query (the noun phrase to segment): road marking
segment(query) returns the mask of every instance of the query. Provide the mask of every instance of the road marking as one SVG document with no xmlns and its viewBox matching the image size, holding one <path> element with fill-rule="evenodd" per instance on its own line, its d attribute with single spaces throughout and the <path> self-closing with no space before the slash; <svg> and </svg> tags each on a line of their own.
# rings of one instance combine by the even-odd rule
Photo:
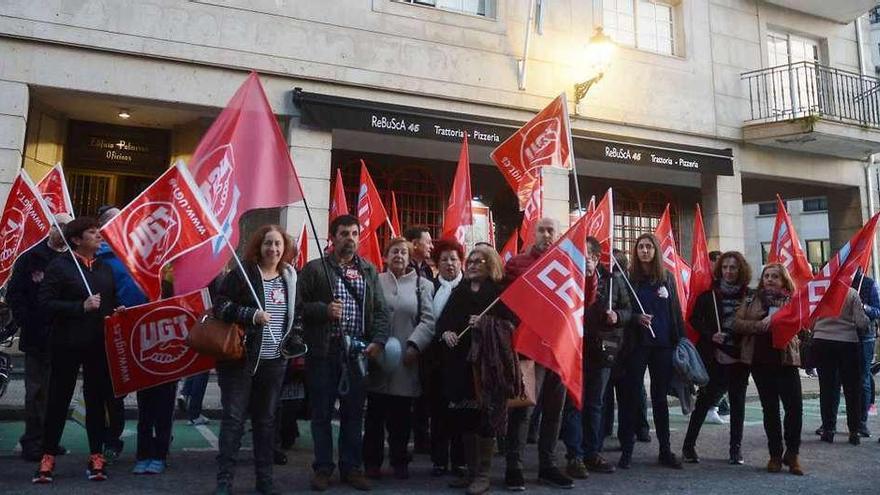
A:
<svg viewBox="0 0 880 495">
<path fill-rule="evenodd" d="M 219 441 L 216 435 L 205 425 L 199 425 L 194 426 L 211 446 L 211 450 L 215 451 L 219 450 Z"/>
</svg>

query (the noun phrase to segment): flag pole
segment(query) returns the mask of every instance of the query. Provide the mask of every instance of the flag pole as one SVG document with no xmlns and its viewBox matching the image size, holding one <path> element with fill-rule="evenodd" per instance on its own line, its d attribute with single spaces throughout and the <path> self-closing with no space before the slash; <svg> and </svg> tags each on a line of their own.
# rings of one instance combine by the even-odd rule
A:
<svg viewBox="0 0 880 495">
<path fill-rule="evenodd" d="M 76 267 L 80 275 L 89 296 L 94 296 L 93 292 L 85 276 L 81 266 L 73 250 L 69 244 L 63 231 L 57 221 L 54 214 L 51 213 L 42 196 L 33 184 L 26 171 L 22 168 L 23 179 L 34 194 L 44 212 L 47 216 L 54 227 L 58 230 L 64 244 L 73 260 Z"/>
<path fill-rule="evenodd" d="M 332 282 L 327 265 L 326 258 L 324 254 L 324 250 L 321 245 L 310 208 L 300 183 L 300 190 L 302 193 L 302 199 L 308 220 L 312 230 L 315 242 L 318 248 L 319 259 L 320 259 L 324 274 L 331 292 L 331 297 L 335 297 L 333 291 L 334 284 Z M 350 214 L 347 211 L 346 214 Z"/>
<path fill-rule="evenodd" d="M 476 317 L 481 318 L 500 301 L 500 295 Z M 459 339 L 473 326 L 469 324 L 468 326 L 457 335 Z"/>
<path fill-rule="evenodd" d="M 712 290 L 713 303 L 716 319 L 717 329 L 718 333 L 721 333 L 721 329 L 720 320 L 718 309 L 716 294 L 715 295 L 714 289 L 709 289 Z"/>
<path fill-rule="evenodd" d="M 613 189 L 609 188 L 608 192 L 610 216 L 609 217 L 609 228 L 611 235 L 609 235 L 609 257 L 613 259 L 613 226 L 614 218 L 613 195 Z M 612 275 L 609 279 L 608 290 L 608 311 L 613 311 L 612 305 L 613 273 L 613 264 L 610 271 Z"/>
<path fill-rule="evenodd" d="M 644 308 L 636 292 L 630 282 L 624 271 L 612 254 L 612 264 L 617 265 L 623 278 L 636 301 L 642 314 L 646 314 Z M 651 333 L 653 339 L 657 337 L 651 325 L 648 325 L 648 328 Z"/>
<path fill-rule="evenodd" d="M 576 199 L 577 199 L 578 210 L 579 214 L 582 208 L 581 198 L 579 190 L 578 177 L 576 167 L 576 162 L 575 153 L 573 145 L 572 131 L 571 126 L 567 103 L 567 95 L 563 91 L 563 104 L 565 117 L 568 124 L 569 158 L 571 162 L 571 168 L 574 181 Z"/>
</svg>

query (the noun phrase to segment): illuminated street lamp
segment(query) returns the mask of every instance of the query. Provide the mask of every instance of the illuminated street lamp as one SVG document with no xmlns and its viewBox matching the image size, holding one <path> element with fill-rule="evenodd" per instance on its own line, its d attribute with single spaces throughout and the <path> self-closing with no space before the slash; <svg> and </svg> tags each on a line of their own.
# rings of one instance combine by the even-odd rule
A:
<svg viewBox="0 0 880 495">
<path fill-rule="evenodd" d="M 584 54 L 584 59 L 587 70 L 587 74 L 594 74 L 591 78 L 575 84 L 575 114 L 578 114 L 578 104 L 586 95 L 590 88 L 600 80 L 610 65 L 611 59 L 616 49 L 616 45 L 608 36 L 604 34 L 602 26 L 598 26 L 594 35 L 591 37 Z"/>
</svg>

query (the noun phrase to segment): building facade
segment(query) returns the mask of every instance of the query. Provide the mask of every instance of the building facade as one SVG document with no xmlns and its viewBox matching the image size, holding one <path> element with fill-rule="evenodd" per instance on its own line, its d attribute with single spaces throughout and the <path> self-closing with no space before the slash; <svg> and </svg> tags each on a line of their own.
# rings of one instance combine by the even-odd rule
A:
<svg viewBox="0 0 880 495">
<path fill-rule="evenodd" d="M 403 225 L 440 226 L 463 134 L 468 133 L 474 193 L 492 209 L 499 246 L 520 222 L 515 199 L 488 156 L 491 149 L 563 91 L 568 94 L 581 202 L 614 186 L 617 245 L 626 250 L 638 232 L 652 230 L 668 202 L 681 249 L 688 257 L 695 204 L 701 203 L 711 249 L 749 250 L 744 205 L 773 201 L 777 193 L 786 198 L 823 198 L 827 206 L 828 241 L 835 250 L 859 228 L 877 203 L 875 181 L 868 180 L 872 153 L 880 151 L 880 97 L 869 53 L 872 44 L 867 13 L 873 1 L 766 0 L 341 0 L 330 2 L 291 0 L 134 0 L 129 2 L 14 0 L 0 6 L 0 199 L 22 165 L 37 181 L 54 163 L 63 162 L 78 213 L 90 213 L 103 203 L 124 204 L 175 159 L 188 159 L 199 138 L 250 70 L 258 71 L 283 129 L 320 233 L 325 231 L 331 179 L 340 168 L 353 205 L 359 162 L 365 160 L 383 196 L 395 191 Z M 593 75 L 586 45 L 598 26 L 619 44 L 614 61 L 577 106 L 571 88 Z M 545 177 L 545 211 L 565 224 L 578 203 L 568 173 L 553 169 Z M 301 224 L 304 209 L 297 205 L 280 211 L 256 212 L 259 221 L 279 221 L 295 232 Z"/>
</svg>

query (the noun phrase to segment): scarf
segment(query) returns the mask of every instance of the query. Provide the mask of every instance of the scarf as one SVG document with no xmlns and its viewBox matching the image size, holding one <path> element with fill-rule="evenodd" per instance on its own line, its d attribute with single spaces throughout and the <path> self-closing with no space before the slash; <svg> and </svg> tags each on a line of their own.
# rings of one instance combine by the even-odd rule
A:
<svg viewBox="0 0 880 495">
<path fill-rule="evenodd" d="M 447 303 L 452 291 L 461 281 L 463 277 L 463 273 L 459 272 L 454 280 L 448 281 L 441 277 L 438 277 L 437 280 L 440 285 L 435 292 L 433 300 L 433 313 L 437 318 L 441 314 Z"/>
<path fill-rule="evenodd" d="M 762 303 L 762 306 L 766 312 L 772 307 L 780 307 L 787 303 L 790 297 L 790 292 L 784 289 L 774 289 L 764 288 L 759 291 L 759 297 Z"/>
</svg>

